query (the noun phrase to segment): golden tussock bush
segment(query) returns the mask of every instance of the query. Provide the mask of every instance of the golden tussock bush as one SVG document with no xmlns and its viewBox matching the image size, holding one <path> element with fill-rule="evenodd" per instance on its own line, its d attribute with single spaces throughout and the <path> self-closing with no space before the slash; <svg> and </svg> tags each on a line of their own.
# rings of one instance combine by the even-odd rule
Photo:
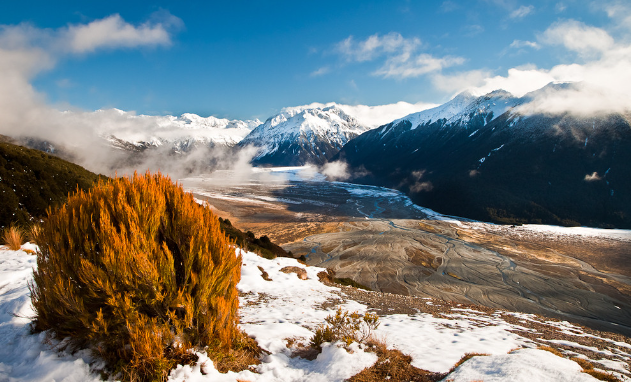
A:
<svg viewBox="0 0 631 382">
<path fill-rule="evenodd" d="M 218 219 L 209 209 L 196 203 L 193 198 L 165 176 L 148 174 L 102 182 L 88 191 L 79 191 L 68 199 L 67 204 L 51 212 L 36 235 L 39 248 L 34 281 L 30 286 L 32 302 L 36 312 L 33 327 L 35 331 L 49 330 L 58 339 L 69 338 L 73 348 L 88 348 L 106 362 L 108 372 L 128 381 L 144 381 L 165 380 L 169 370 L 177 364 L 190 364 L 198 359 L 190 350 L 210 346 L 210 351 L 227 353 L 245 339 L 237 327 L 238 294 L 236 286 L 240 279 L 241 257 L 235 255 L 235 248 L 220 230 Z"/>
<path fill-rule="evenodd" d="M 24 242 L 24 233 L 22 229 L 15 225 L 11 225 L 10 227 L 5 229 L 2 236 L 4 242 L 10 250 L 14 250 L 15 251 L 19 250 Z"/>
<path fill-rule="evenodd" d="M 341 341 L 347 346 L 354 342 L 364 344 L 372 338 L 372 333 L 380 324 L 377 314 L 369 312 L 363 315 L 356 312 L 347 312 L 339 308 L 334 315 L 330 315 L 325 319 L 326 325 L 321 325 L 316 329 L 315 333 L 310 342 L 311 347 L 321 350 L 322 343 L 329 342 Z"/>
</svg>

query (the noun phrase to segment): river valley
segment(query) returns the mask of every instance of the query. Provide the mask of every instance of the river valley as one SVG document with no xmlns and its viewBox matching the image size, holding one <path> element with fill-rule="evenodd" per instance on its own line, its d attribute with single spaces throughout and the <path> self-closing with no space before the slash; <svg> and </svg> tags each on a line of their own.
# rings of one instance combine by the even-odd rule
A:
<svg viewBox="0 0 631 382">
<path fill-rule="evenodd" d="M 518 226 L 497 225 L 441 215 L 413 204 L 406 196 L 395 190 L 341 182 L 329 182 L 317 174 L 300 175 L 304 169 L 255 169 L 255 175 L 243 178 L 223 172 L 178 181 L 199 199 L 207 202 L 222 216 L 241 229 L 268 236 L 296 257 L 305 256 L 307 264 L 331 268 L 341 277 L 348 277 L 374 290 L 399 294 L 434 298 L 566 319 L 599 329 L 631 335 L 631 231 L 530 225 Z"/>
</svg>

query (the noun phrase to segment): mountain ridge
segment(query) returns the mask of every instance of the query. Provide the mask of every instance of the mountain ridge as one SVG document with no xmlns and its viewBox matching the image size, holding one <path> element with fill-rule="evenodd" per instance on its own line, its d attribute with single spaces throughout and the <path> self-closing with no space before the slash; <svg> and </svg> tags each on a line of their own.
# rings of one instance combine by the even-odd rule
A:
<svg viewBox="0 0 631 382">
<path fill-rule="evenodd" d="M 505 92 L 496 91 L 474 99 L 467 105 L 451 106 L 470 95 L 458 96 L 447 104 L 405 117 L 366 133 L 350 141 L 332 160 L 345 160 L 355 172 L 367 171 L 371 174 L 358 177 L 355 181 L 396 188 L 408 194 L 415 203 L 448 214 L 503 223 L 537 223 L 627 228 L 631 226 L 631 201 L 625 192 L 631 189 L 629 168 L 623 164 L 630 160 L 627 149 L 631 150 L 631 128 L 628 115 L 613 113 L 585 118 L 568 113 L 561 115 L 522 113 L 524 106 L 537 96 L 535 92 L 517 98 Z M 544 91 L 561 91 L 571 84 L 551 84 Z"/>
</svg>

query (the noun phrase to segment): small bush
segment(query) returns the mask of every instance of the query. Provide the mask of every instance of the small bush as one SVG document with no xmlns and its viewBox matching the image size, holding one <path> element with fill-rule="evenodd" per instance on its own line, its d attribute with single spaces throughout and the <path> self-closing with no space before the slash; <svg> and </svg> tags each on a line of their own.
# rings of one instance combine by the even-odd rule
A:
<svg viewBox="0 0 631 382">
<path fill-rule="evenodd" d="M 10 227 L 4 230 L 3 235 L 3 240 L 10 250 L 16 251 L 21 249 L 22 244 L 24 244 L 24 233 L 22 229 L 15 225 L 11 225 Z"/>
<path fill-rule="evenodd" d="M 373 332 L 379 325 L 379 319 L 376 314 L 368 312 L 363 316 L 357 312 L 349 313 L 339 308 L 334 315 L 329 315 L 325 320 L 327 325 L 322 325 L 316 329 L 316 331 L 309 344 L 314 348 L 321 349 L 322 344 L 327 342 L 342 341 L 348 346 L 353 342 L 364 343 L 371 338 Z"/>
<path fill-rule="evenodd" d="M 209 346 L 209 353 L 227 351 L 244 336 L 237 329 L 238 295 L 236 285 L 240 279 L 241 261 L 232 244 L 220 230 L 218 218 L 209 209 L 196 203 L 191 194 L 185 193 L 166 176 L 146 174 L 100 183 L 89 191 L 79 191 L 68 199 L 67 204 L 50 213 L 37 237 L 39 248 L 34 283 L 30 285 L 31 297 L 36 314 L 33 326 L 35 331 L 50 330 L 57 339 L 69 338 L 71 347 L 89 349 L 104 360 L 108 371 L 127 381 L 164 381 L 169 370 L 179 363 L 188 365 L 197 359 L 189 350 Z"/>
</svg>

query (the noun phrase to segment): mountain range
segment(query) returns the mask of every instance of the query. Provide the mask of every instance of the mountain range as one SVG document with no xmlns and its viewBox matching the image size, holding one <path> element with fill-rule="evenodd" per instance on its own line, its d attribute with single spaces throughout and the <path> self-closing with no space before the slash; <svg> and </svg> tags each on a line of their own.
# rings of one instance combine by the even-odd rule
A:
<svg viewBox="0 0 631 382">
<path fill-rule="evenodd" d="M 611 112 L 585 117 L 571 113 L 555 114 L 539 113 L 529 108 L 531 101 L 543 94 L 563 91 L 574 84 L 550 84 L 541 90 L 518 97 L 500 90 L 478 97 L 463 92 L 444 105 L 407 116 L 368 132 L 348 142 L 332 160 L 343 160 L 354 170 L 363 174 L 354 181 L 396 188 L 407 193 L 415 203 L 443 213 L 502 223 L 536 223 L 609 227 L 631 227 L 631 166 L 631 137 L 630 114 Z"/>
<path fill-rule="evenodd" d="M 190 113 L 185 113 L 178 117 L 174 116 L 155 116 L 137 115 L 116 109 L 96 111 L 96 113 L 107 113 L 114 122 L 103 127 L 97 132 L 115 148 L 132 151 L 142 151 L 156 147 L 170 147 L 175 153 L 186 153 L 199 146 L 213 147 L 217 145 L 231 147 L 235 145 L 250 133 L 252 129 L 261 124 L 258 119 L 245 121 L 222 119 L 211 116 L 205 117 Z"/>
<path fill-rule="evenodd" d="M 113 109 L 94 112 L 92 117 L 100 119 L 98 134 L 117 154 L 110 165 L 111 169 L 148 162 L 165 169 L 181 160 L 186 166 L 197 170 L 210 169 L 226 153 L 254 147 L 251 163 L 261 166 L 294 166 L 341 161 L 348 163 L 352 181 L 396 188 L 408 194 L 415 203 L 448 214 L 501 223 L 537 223 L 610 227 L 631 227 L 631 154 L 630 112 L 607 112 L 584 114 L 569 111 L 550 113 L 532 105 L 545 105 L 546 96 L 563 94 L 568 91 L 585 91 L 579 83 L 552 83 L 543 88 L 519 97 L 502 90 L 479 96 L 464 92 L 442 105 L 405 116 L 379 127 L 349 113 L 355 109 L 334 104 L 318 104 L 284 109 L 264 122 L 257 120 L 241 121 L 198 116 L 190 113 L 179 116 L 144 116 Z M 63 155 L 65 148 L 33 138 L 25 142 L 30 146 Z M 71 152 L 65 158 L 72 159 Z"/>
</svg>

